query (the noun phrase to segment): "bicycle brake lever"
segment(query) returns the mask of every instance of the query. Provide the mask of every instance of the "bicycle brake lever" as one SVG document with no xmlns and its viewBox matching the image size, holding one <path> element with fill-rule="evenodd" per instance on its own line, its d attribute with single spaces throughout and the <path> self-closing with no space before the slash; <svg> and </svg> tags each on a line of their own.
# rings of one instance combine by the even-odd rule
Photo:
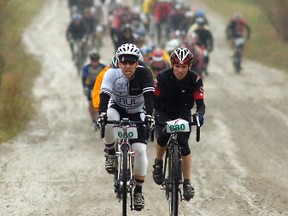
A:
<svg viewBox="0 0 288 216">
<path fill-rule="evenodd" d="M 197 127 L 200 127 L 200 124 L 199 115 L 196 115 L 196 119 Z"/>
</svg>

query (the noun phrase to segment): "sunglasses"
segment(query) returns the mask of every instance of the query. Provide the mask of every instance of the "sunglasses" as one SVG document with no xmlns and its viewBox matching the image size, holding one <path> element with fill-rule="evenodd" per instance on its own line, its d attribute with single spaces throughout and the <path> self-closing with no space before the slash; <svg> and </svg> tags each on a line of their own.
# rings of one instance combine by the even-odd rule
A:
<svg viewBox="0 0 288 216">
<path fill-rule="evenodd" d="M 138 61 L 121 61 L 120 63 L 124 65 L 130 64 L 128 65 L 133 65 Z"/>
</svg>

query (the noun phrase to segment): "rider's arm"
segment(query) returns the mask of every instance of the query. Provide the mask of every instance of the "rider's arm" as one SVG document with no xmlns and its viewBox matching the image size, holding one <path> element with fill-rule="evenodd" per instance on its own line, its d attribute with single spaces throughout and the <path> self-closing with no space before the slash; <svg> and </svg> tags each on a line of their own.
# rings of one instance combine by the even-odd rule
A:
<svg viewBox="0 0 288 216">
<path fill-rule="evenodd" d="M 100 99 L 100 93 L 102 81 L 105 73 L 110 67 L 111 66 L 108 66 L 104 68 L 99 74 L 96 79 L 92 93 L 92 102 L 95 109 L 99 109 Z"/>
<path fill-rule="evenodd" d="M 86 81 L 88 74 L 88 72 L 90 64 L 86 65 L 82 68 L 82 86 L 85 87 L 86 85 Z"/>
<path fill-rule="evenodd" d="M 146 113 L 149 115 L 152 115 L 154 107 L 154 90 L 153 77 L 152 72 L 147 69 L 143 69 L 145 70 L 143 74 L 145 75 L 143 79 L 143 94 L 145 106 Z"/>
<path fill-rule="evenodd" d="M 196 104 L 196 112 L 202 115 L 203 116 L 204 116 L 206 107 L 205 108 L 204 100 L 202 99 L 197 99 L 199 100 L 195 100 Z"/>
<path fill-rule="evenodd" d="M 145 108 L 146 112 L 148 115 L 152 115 L 154 107 L 154 92 L 152 91 L 148 92 L 147 92 L 143 94 L 145 101 Z"/>
<path fill-rule="evenodd" d="M 198 77 L 196 81 L 193 93 L 194 95 L 194 99 L 196 103 L 196 112 L 202 115 L 206 114 L 205 113 L 205 107 L 206 109 L 204 102 L 204 95 L 203 84 L 202 79 L 201 79 L 198 74 Z"/>
<path fill-rule="evenodd" d="M 119 69 L 114 68 L 110 68 L 105 72 L 101 86 L 100 97 L 99 113 L 106 112 L 108 107 L 108 103 L 111 96 L 113 90 L 113 86 L 115 82 L 115 79 L 117 79 L 117 75 L 116 74 L 117 70 L 121 70 Z"/>
<path fill-rule="evenodd" d="M 101 92 L 100 95 L 100 101 L 99 110 L 99 114 L 104 113 L 102 112 L 107 112 L 109 99 L 110 99 L 110 95 L 106 94 L 108 93 Z"/>
<path fill-rule="evenodd" d="M 208 29 L 207 34 L 207 50 L 210 52 L 214 51 L 213 50 L 213 45 L 214 47 L 213 41 L 214 43 L 212 34 Z"/>
<path fill-rule="evenodd" d="M 232 33 L 233 29 L 233 23 L 235 22 L 231 21 L 230 21 L 226 28 L 226 32 L 225 30 L 226 35 L 226 39 L 231 39 L 233 36 L 233 31 Z"/>
</svg>

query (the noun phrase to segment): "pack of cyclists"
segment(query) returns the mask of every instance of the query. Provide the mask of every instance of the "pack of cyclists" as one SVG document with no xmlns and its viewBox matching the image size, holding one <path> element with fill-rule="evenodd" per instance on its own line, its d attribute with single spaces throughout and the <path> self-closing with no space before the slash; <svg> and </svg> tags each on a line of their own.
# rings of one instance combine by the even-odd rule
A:
<svg viewBox="0 0 288 216">
<path fill-rule="evenodd" d="M 97 23 L 102 23 L 105 29 L 104 37 L 110 37 L 114 48 L 111 63 L 107 65 L 99 62 L 101 50 L 91 53 L 88 57 L 91 61 L 83 67 L 82 74 L 83 89 L 89 103 L 89 112 L 95 129 L 103 120 L 118 120 L 124 117 L 149 122 L 148 128 L 139 128 L 139 137 L 131 141 L 133 151 L 135 152 L 134 171 L 136 186 L 133 193 L 134 209 L 141 211 L 145 205 L 144 194 L 142 190 L 147 172 L 148 162 L 146 149 L 148 143 L 147 130 L 155 124 L 154 116 L 163 121 L 179 118 L 191 121 L 191 110 L 195 107 L 200 119 L 200 124 L 204 124 L 205 107 L 203 85 L 203 75 L 208 75 L 209 54 L 213 51 L 213 37 L 206 14 L 202 9 L 192 8 L 183 1 L 143 0 L 138 11 L 121 4 L 115 0 L 101 1 L 102 5 L 92 5 L 87 1 L 84 8 L 79 6 L 80 2 L 75 0 L 68 3 L 71 9 L 72 19 L 67 29 L 66 35 L 73 55 L 73 40 L 79 39 L 87 42 L 90 37 L 94 40 Z M 192 154 L 188 143 L 190 132 L 180 135 L 178 140 L 182 148 L 181 152 L 183 163 L 183 194 L 185 201 L 193 198 L 195 191 L 190 182 Z M 155 158 L 153 166 L 153 178 L 156 184 L 162 184 L 163 155 L 169 135 L 164 132 L 163 127 L 156 126 L 157 140 Z M 113 173 L 117 164 L 114 146 L 113 125 L 105 125 L 104 147 L 107 154 L 105 158 L 105 168 L 108 173 Z M 246 30 L 249 39 L 250 29 L 246 21 L 239 19 L 239 15 L 229 23 L 226 32 L 228 38 L 240 37 Z M 102 17 L 97 16 L 95 8 Z M 93 43 L 89 45 L 93 47 Z"/>
</svg>

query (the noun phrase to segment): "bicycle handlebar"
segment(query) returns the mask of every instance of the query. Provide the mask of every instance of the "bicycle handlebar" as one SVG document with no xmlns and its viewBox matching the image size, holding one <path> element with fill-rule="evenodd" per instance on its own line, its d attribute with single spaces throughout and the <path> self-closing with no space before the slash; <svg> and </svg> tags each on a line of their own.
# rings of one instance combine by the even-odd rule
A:
<svg viewBox="0 0 288 216">
<path fill-rule="evenodd" d="M 104 138 L 105 132 L 105 125 L 110 124 L 126 126 L 133 125 L 147 125 L 146 121 L 137 121 L 129 120 L 128 118 L 124 118 L 120 120 L 112 120 L 104 119 L 103 123 L 102 121 L 101 123 L 100 132 L 101 138 Z"/>
<path fill-rule="evenodd" d="M 192 126 L 196 126 L 196 141 L 199 142 L 200 140 L 200 126 L 201 128 L 200 124 L 199 115 L 196 113 L 192 115 L 192 122 L 189 122 L 189 125 Z M 164 126 L 168 125 L 167 124 L 166 122 L 157 122 L 157 121 L 156 119 L 155 125 Z M 151 138 L 152 143 L 154 141 L 154 137 L 153 135 L 153 141 Z M 153 128 L 153 132 L 150 133 L 154 133 L 154 129 Z"/>
</svg>

